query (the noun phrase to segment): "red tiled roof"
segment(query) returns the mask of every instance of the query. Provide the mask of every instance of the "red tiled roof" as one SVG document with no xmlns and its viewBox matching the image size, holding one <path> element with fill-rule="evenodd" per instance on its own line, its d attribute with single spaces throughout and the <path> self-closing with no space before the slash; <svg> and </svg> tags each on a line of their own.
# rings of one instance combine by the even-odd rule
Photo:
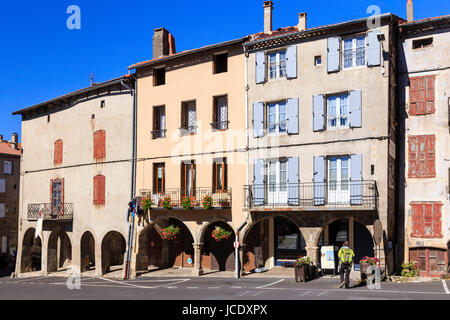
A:
<svg viewBox="0 0 450 320">
<path fill-rule="evenodd" d="M 409 22 L 407 21 L 403 21 L 398 24 L 404 26 L 411 25 L 418 23 L 422 23 L 429 22 L 439 19 L 444 18 L 450 18 L 450 15 L 443 15 L 441 16 L 431 17 L 418 20 L 414 20 Z"/>
<path fill-rule="evenodd" d="M 0 154 L 4 154 L 16 156 L 20 156 L 21 154 L 21 143 L 19 143 L 18 148 L 18 150 L 15 149 L 13 144 L 7 141 L 0 141 Z"/>
</svg>

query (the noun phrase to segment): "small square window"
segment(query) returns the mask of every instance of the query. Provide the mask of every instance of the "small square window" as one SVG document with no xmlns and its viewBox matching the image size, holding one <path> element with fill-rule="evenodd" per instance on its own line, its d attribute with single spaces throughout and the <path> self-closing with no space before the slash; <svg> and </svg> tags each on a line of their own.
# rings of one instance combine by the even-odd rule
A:
<svg viewBox="0 0 450 320">
<path fill-rule="evenodd" d="M 222 53 L 224 54 L 218 54 L 213 56 L 214 68 L 214 74 L 223 73 L 228 71 L 228 62 L 227 64 L 228 54 L 226 53 Z"/>
<path fill-rule="evenodd" d="M 417 40 L 413 40 L 412 45 L 412 49 L 417 49 L 432 46 L 433 40 L 433 38 L 431 37 L 429 38 L 421 39 Z"/>
<path fill-rule="evenodd" d="M 320 56 L 315 56 L 314 58 L 314 62 L 315 66 L 320 66 L 322 64 L 321 60 L 321 56 L 319 55 Z"/>
<path fill-rule="evenodd" d="M 166 84 L 165 83 L 165 76 L 166 72 L 165 68 L 159 68 L 153 70 L 154 86 L 158 86 Z"/>
</svg>

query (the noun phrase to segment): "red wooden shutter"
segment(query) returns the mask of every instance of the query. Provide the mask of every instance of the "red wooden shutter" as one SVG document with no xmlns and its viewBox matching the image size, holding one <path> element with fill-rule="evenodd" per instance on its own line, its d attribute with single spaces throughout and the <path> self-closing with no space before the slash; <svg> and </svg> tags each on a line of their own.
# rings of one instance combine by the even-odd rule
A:
<svg viewBox="0 0 450 320">
<path fill-rule="evenodd" d="M 435 112 L 435 76 L 434 75 L 430 76 L 426 76 L 410 78 L 410 95 L 409 99 L 410 103 L 409 112 L 410 115 L 420 115 L 431 114 Z"/>
<path fill-rule="evenodd" d="M 409 111 L 409 115 L 416 115 L 417 95 L 418 83 L 418 79 L 416 78 L 411 78 L 410 81 L 409 102 L 410 101 Z"/>
<path fill-rule="evenodd" d="M 427 157 L 427 153 L 428 147 L 427 149 L 428 144 L 428 140 L 426 136 L 419 136 L 418 139 L 418 177 L 426 177 L 427 169 L 426 171 L 427 164 L 427 160 L 426 162 Z"/>
<path fill-rule="evenodd" d="M 422 236 L 423 226 L 423 208 L 422 204 L 418 203 L 411 203 L 412 217 L 412 232 L 411 236 L 414 237 L 420 237 Z"/>
<path fill-rule="evenodd" d="M 419 77 L 417 80 L 418 82 L 416 107 L 416 114 L 418 115 L 422 115 L 426 114 L 425 101 L 426 85 L 426 81 L 425 77 Z"/>
<path fill-rule="evenodd" d="M 430 203 L 426 203 L 422 205 L 424 209 L 423 216 L 423 230 L 422 237 L 425 238 L 432 238 L 433 236 L 433 205 Z"/>
<path fill-rule="evenodd" d="M 426 80 L 426 95 L 425 99 L 426 107 L 426 114 L 431 114 L 435 112 L 434 104 L 435 90 L 435 76 L 427 76 L 425 82 Z"/>
<path fill-rule="evenodd" d="M 106 134 L 104 130 L 99 130 L 94 133 L 94 159 L 99 160 L 106 158 Z"/>
<path fill-rule="evenodd" d="M 435 137 L 434 135 L 430 135 L 426 137 L 427 139 L 427 150 L 426 171 L 426 177 L 434 177 L 436 176 L 435 167 Z"/>
<path fill-rule="evenodd" d="M 93 191 L 93 204 L 96 205 L 104 205 L 105 203 L 105 176 L 101 175 L 96 175 L 98 176 L 94 177 L 93 186 L 94 190 Z"/>
<path fill-rule="evenodd" d="M 408 174 L 409 177 L 416 177 L 418 173 L 418 138 L 415 136 L 411 136 L 408 138 L 409 152 L 409 160 L 408 165 L 409 169 Z"/>
<path fill-rule="evenodd" d="M 442 216 L 441 211 L 442 203 L 438 202 L 434 202 L 433 205 L 433 214 L 432 218 L 433 230 L 433 237 L 436 238 L 442 238 L 442 220 Z"/>
<path fill-rule="evenodd" d="M 416 249 L 410 249 L 409 252 L 409 261 L 412 262 L 417 262 L 418 260 L 418 250 Z"/>
<path fill-rule="evenodd" d="M 54 165 L 61 164 L 63 160 L 63 141 L 61 140 L 57 140 L 54 144 Z"/>
</svg>

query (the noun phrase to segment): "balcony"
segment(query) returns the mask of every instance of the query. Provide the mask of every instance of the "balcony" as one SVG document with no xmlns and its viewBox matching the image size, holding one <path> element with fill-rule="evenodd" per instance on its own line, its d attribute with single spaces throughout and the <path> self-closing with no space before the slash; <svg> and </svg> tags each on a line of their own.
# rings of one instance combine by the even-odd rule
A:
<svg viewBox="0 0 450 320">
<path fill-rule="evenodd" d="M 376 210 L 377 206 L 378 193 L 375 181 L 349 181 L 345 182 L 301 183 L 269 184 L 264 184 L 248 186 L 244 186 L 244 208 L 257 211 L 270 209 L 285 210 Z"/>
<path fill-rule="evenodd" d="M 39 204 L 28 204 L 27 213 L 27 221 L 37 221 L 39 217 L 42 217 L 44 221 L 73 221 L 74 203 L 64 203 L 62 207 L 56 207 L 49 203 L 41 203 Z"/>
<path fill-rule="evenodd" d="M 166 136 L 166 134 L 167 130 L 163 129 L 165 130 L 157 130 L 151 131 L 152 137 L 152 139 L 165 138 Z"/>
<path fill-rule="evenodd" d="M 180 135 L 183 136 L 192 135 L 196 134 L 197 130 L 197 126 L 183 126 L 179 128 L 180 131 Z"/>
<path fill-rule="evenodd" d="M 211 126 L 213 130 L 217 130 L 221 131 L 226 130 L 228 129 L 229 121 L 218 121 L 220 122 L 215 122 L 211 123 Z"/>
<path fill-rule="evenodd" d="M 169 197 L 172 208 L 182 208 L 181 202 L 184 197 L 190 197 L 194 204 L 194 208 L 202 208 L 202 202 L 205 196 L 211 196 L 213 208 L 230 208 L 232 203 L 231 188 L 229 188 L 222 190 L 214 190 L 211 188 L 198 188 L 193 190 L 179 189 L 167 189 L 163 192 L 157 192 L 154 190 L 140 190 L 141 197 L 152 199 L 152 208 L 158 209 L 156 208 L 162 209 L 162 202 L 164 198 Z"/>
</svg>

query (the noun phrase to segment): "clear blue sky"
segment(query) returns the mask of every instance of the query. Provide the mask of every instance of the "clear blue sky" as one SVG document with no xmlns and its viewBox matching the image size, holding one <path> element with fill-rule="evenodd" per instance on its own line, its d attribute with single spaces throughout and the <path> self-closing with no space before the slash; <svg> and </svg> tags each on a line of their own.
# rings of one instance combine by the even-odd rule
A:
<svg viewBox="0 0 450 320">
<path fill-rule="evenodd" d="M 164 26 L 175 36 L 177 52 L 229 40 L 261 31 L 263 27 L 263 0 L 210 0 L 206 1 L 167 0 L 163 1 L 145 0 L 118 1 L 106 0 L 19 0 L 15 1 L 2 1 L 0 8 L 0 37 L 2 45 L 0 52 L 0 133 L 9 140 L 12 132 L 20 132 L 21 116 L 11 116 L 12 112 L 84 87 L 89 86 L 89 74 L 94 72 L 96 83 L 126 74 L 128 65 L 151 58 L 153 29 Z M 368 16 L 366 10 L 369 5 L 378 5 L 383 13 L 390 12 L 406 18 L 406 0 L 336 0 L 330 1 L 274 0 L 274 28 L 297 25 L 298 13 L 307 12 L 308 28 L 351 20 Z M 413 0 L 416 20 L 450 13 L 449 0 Z M 81 30 L 70 30 L 66 27 L 67 9 L 72 3 L 81 7 Z"/>
</svg>

